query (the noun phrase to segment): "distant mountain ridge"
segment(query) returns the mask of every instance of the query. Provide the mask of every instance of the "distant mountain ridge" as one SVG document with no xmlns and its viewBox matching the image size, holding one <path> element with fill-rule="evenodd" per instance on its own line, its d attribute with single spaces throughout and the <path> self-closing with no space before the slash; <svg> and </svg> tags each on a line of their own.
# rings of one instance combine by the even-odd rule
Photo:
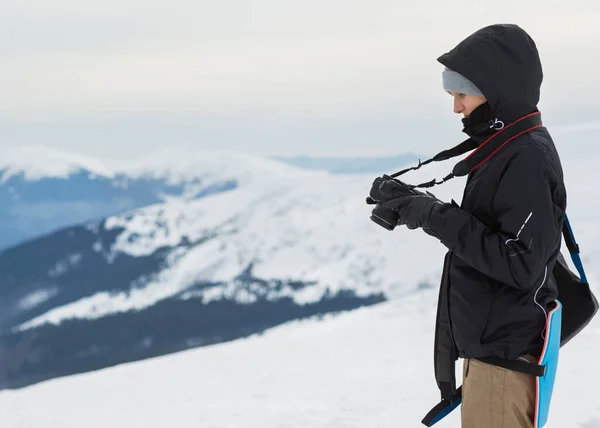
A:
<svg viewBox="0 0 600 428">
<path fill-rule="evenodd" d="M 347 158 L 339 157 L 318 157 L 308 156 L 286 157 L 275 157 L 273 158 L 304 169 L 327 171 L 336 174 L 356 174 L 373 173 L 378 174 L 386 172 L 390 174 L 397 171 L 407 164 L 418 162 L 419 158 L 425 159 L 415 154 L 405 154 L 390 156 L 368 157 L 351 157 Z"/>
<path fill-rule="evenodd" d="M 228 167 L 224 157 L 239 158 L 238 166 L 243 169 L 243 160 L 245 155 L 224 151 L 219 155 L 214 152 L 197 151 L 188 154 L 167 149 L 155 154 L 145 154 L 138 159 L 118 160 L 106 163 L 87 156 L 40 147 L 31 146 L 0 152 L 0 204 L 4 207 L 0 215 L 0 250 L 70 225 L 114 215 L 130 210 L 161 202 L 171 197 L 201 197 L 212 193 L 236 188 L 240 180 L 251 178 Z M 414 157 L 407 155 L 389 159 L 362 159 L 298 158 L 278 161 L 294 167 L 306 169 L 322 169 L 335 173 L 359 173 L 377 169 L 386 170 L 410 161 Z M 210 166 L 212 162 L 223 170 L 222 176 Z"/>
</svg>

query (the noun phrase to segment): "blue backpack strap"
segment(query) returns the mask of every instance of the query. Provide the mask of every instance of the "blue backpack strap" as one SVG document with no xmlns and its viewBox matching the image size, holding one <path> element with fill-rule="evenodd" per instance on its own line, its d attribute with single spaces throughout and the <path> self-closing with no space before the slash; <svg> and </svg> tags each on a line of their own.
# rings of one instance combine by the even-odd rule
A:
<svg viewBox="0 0 600 428">
<path fill-rule="evenodd" d="M 582 283 L 588 284 L 588 283 L 583 266 L 580 256 L 580 250 L 578 245 L 576 241 L 567 215 L 565 214 L 563 226 L 563 234 L 567 247 L 569 251 L 574 264 L 577 269 L 579 273 L 580 277 Z"/>
<path fill-rule="evenodd" d="M 536 403 L 534 415 L 534 428 L 541 428 L 546 425 L 548 418 L 557 369 L 561 338 L 562 310 L 562 304 L 556 299 L 554 309 L 547 315 L 546 334 L 543 350 L 538 363 L 546 368 L 544 375 L 536 378 Z"/>
</svg>

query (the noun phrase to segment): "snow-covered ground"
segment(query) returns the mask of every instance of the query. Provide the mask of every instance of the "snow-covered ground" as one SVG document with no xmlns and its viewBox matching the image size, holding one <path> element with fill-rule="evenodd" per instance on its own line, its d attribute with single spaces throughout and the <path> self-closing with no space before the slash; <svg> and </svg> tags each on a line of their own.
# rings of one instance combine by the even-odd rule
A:
<svg viewBox="0 0 600 428">
<path fill-rule="evenodd" d="M 262 335 L 72 377 L 53 380 L 21 390 L 0 392 L 0 426 L 4 428 L 161 428 L 165 427 L 238 428 L 309 428 L 419 427 L 421 419 L 439 399 L 433 375 L 432 348 L 437 293 L 432 289 L 402 299 L 319 320 L 294 322 L 275 328 Z M 596 318 L 581 334 L 563 348 L 548 428 L 600 428 L 600 403 L 596 395 L 600 374 L 596 361 L 596 352 L 600 338 L 600 318 Z M 458 409 L 437 426 L 444 427 L 459 427 L 460 414 Z M 457 365 L 457 378 L 461 376 L 460 361 Z"/>
</svg>

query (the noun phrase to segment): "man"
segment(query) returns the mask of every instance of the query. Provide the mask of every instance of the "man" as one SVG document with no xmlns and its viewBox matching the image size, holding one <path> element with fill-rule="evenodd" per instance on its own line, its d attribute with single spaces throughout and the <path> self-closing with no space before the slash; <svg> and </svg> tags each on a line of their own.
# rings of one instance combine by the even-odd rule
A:
<svg viewBox="0 0 600 428">
<path fill-rule="evenodd" d="M 468 176 L 461 205 L 441 202 L 429 194 L 404 192 L 398 181 L 387 178 L 376 180 L 369 195 L 377 202 L 394 201 L 399 224 L 412 229 L 421 228 L 448 248 L 441 287 L 447 294 L 450 331 L 457 356 L 464 359 L 461 416 L 463 428 L 500 428 L 533 427 L 536 387 L 536 377 L 482 361 L 490 358 L 502 361 L 536 361 L 542 352 L 547 315 L 558 293 L 552 270 L 561 247 L 561 234 L 566 206 L 566 194 L 560 160 L 548 130 L 541 126 L 524 132 L 494 152 Z M 463 115 L 464 132 L 479 144 L 524 117 L 537 112 L 543 73 L 536 45 L 529 35 L 516 25 L 492 25 L 475 32 L 437 60 L 446 67 L 442 73 L 443 87 L 454 99 L 454 112 Z"/>
</svg>

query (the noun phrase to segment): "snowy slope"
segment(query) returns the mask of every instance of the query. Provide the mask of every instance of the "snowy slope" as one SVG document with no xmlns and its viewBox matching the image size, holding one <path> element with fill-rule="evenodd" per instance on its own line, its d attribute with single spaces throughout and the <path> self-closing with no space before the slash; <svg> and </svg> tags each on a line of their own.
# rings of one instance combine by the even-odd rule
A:
<svg viewBox="0 0 600 428">
<path fill-rule="evenodd" d="M 0 425 L 4 427 L 34 428 L 106 428 L 129 428 L 133 426 L 156 428 L 168 426 L 214 428 L 305 428 L 421 427 L 420 420 L 440 399 L 433 376 L 432 349 L 437 292 L 432 289 L 412 296 L 318 321 L 314 320 L 295 322 L 273 329 L 263 335 L 67 378 L 54 380 L 18 391 L 0 392 Z M 563 348 L 548 428 L 600 428 L 600 405 L 595 394 L 600 377 L 593 350 L 597 349 L 600 338 L 600 318 L 596 318 L 580 335 Z M 458 409 L 439 424 L 439 428 L 460 426 Z M 457 378 L 462 374 L 460 361 L 457 365 Z"/>
<path fill-rule="evenodd" d="M 444 249 L 429 242 L 426 246 L 419 242 L 424 238 L 418 230 L 413 233 L 398 229 L 396 239 L 389 239 L 390 233 L 369 220 L 372 207 L 364 204 L 373 176 L 340 176 L 283 168 L 252 175 L 246 168 L 243 184 L 235 189 L 196 200 L 174 200 L 107 219 L 101 227 L 106 231 L 119 231 L 112 246 L 102 249 L 108 259 L 118 254 L 139 257 L 149 256 L 161 249 L 172 248 L 166 268 L 145 284 L 116 294 L 100 293 L 54 309 L 23 324 L 24 328 L 71 318 L 95 318 L 122 311 L 139 310 L 186 289 L 199 280 L 220 284 L 185 294 L 184 298 L 201 298 L 205 303 L 226 297 L 251 304 L 260 295 L 273 299 L 289 296 L 298 304 L 319 301 L 325 294 L 350 289 L 362 297 L 381 291 L 391 298 L 418 290 L 420 285 L 434 286 Z M 237 288 L 235 278 L 250 268 L 253 275 L 264 280 L 282 279 L 314 284 L 295 290 L 291 287 L 274 290 Z M 459 179 L 442 190 L 449 194 L 462 184 Z M 181 242 L 193 244 L 182 249 Z M 433 267 L 428 267 L 433 256 Z M 99 228 L 94 223 L 89 228 Z M 432 168 L 429 175 L 437 171 Z"/>
<path fill-rule="evenodd" d="M 207 163 L 207 178 L 215 174 L 236 174 L 240 178 L 238 187 L 199 199 L 177 198 L 100 221 L 70 227 L 0 253 L 0 333 L 0 351 L 14 361 L 8 370 L 0 373 L 0 388 L 13 388 L 56 377 L 243 337 L 293 319 L 353 309 L 436 286 L 444 250 L 429 240 L 427 246 L 420 243 L 424 235 L 419 231 L 397 230 L 394 235 L 369 220 L 371 208 L 365 201 L 373 176 L 341 176 L 320 172 L 299 170 L 277 162 L 248 157 L 214 154 Z M 441 190 L 440 197 L 460 194 L 460 179 Z M 447 172 L 448 164 L 439 169 L 432 168 L 422 178 Z M 30 355 L 38 356 L 33 364 L 28 359 Z"/>
</svg>

